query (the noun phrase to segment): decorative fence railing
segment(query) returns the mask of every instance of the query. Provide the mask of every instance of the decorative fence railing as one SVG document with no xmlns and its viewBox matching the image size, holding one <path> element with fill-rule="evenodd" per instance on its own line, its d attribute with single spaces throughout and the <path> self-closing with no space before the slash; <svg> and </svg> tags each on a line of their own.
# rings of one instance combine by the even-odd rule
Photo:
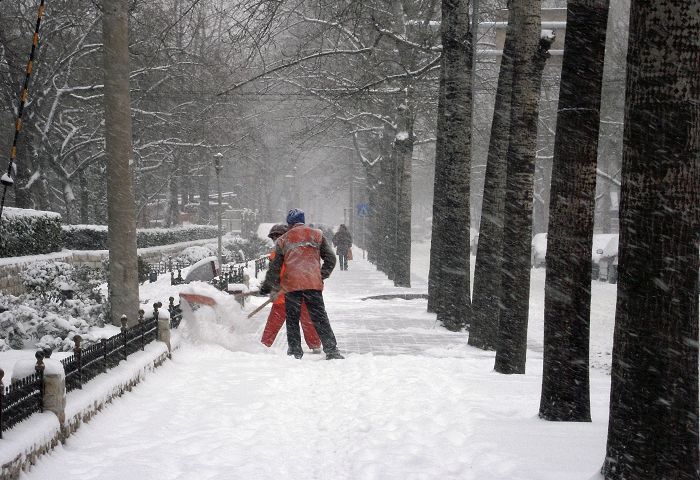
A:
<svg viewBox="0 0 700 480">
<path fill-rule="evenodd" d="M 171 278 L 171 285 L 176 285 L 184 283 L 182 272 L 183 269 L 192 265 L 192 263 L 179 261 L 174 262 L 169 260 L 156 262 L 149 265 L 149 274 L 148 278 L 151 283 L 156 281 L 159 275 L 169 273 Z M 257 278 L 259 273 L 267 268 L 267 264 L 268 260 L 267 256 L 262 256 L 256 259 L 243 262 L 225 264 L 222 268 L 222 272 L 224 276 L 228 276 L 228 283 L 243 283 L 243 270 L 248 267 L 250 262 L 254 262 L 255 270 L 255 277 Z M 223 278 L 217 284 L 223 284 Z"/>
<path fill-rule="evenodd" d="M 82 349 L 82 338 L 78 335 L 73 337 L 75 345 L 72 355 L 61 360 L 65 372 L 66 392 L 78 389 L 101 373 L 105 373 L 139 350 L 144 350 L 145 346 L 158 338 L 158 325 L 159 311 L 162 307 L 162 302 L 153 303 L 153 318 L 144 319 L 144 312 L 140 309 L 138 324 L 127 328 L 127 318 L 122 316 L 122 325 L 120 333 Z M 50 357 L 51 351 L 40 351 L 36 353 L 37 362 L 35 368 L 36 373 L 18 380 L 14 380 L 10 386 L 4 386 L 3 381 L 4 373 L 0 368 L 0 439 L 3 432 L 35 413 L 43 411 L 44 358 Z M 178 328 L 183 315 L 180 306 L 174 304 L 174 298 L 170 296 L 168 309 L 170 314 L 170 328 Z"/>
<path fill-rule="evenodd" d="M 0 368 L 0 438 L 2 438 L 2 432 L 12 427 L 30 416 L 34 413 L 43 411 L 43 378 L 44 366 L 43 361 L 44 355 L 42 351 L 36 352 L 37 363 L 35 367 L 35 373 L 26 377 L 12 382 L 11 386 L 5 387 L 3 383 L 4 371 Z"/>
<path fill-rule="evenodd" d="M 86 382 L 114 367 L 122 360 L 126 360 L 129 354 L 145 349 L 145 345 L 157 339 L 158 319 L 158 310 L 163 305 L 159 302 L 154 305 L 154 317 L 144 320 L 144 310 L 139 310 L 139 323 L 131 328 L 126 327 L 127 321 L 126 315 L 122 317 L 122 327 L 120 333 L 108 339 L 103 339 L 99 342 L 84 349 L 80 348 L 82 340 L 78 334 L 73 339 L 75 343 L 73 355 L 61 360 L 65 373 L 67 392 L 77 389 L 82 389 L 82 385 Z"/>
</svg>

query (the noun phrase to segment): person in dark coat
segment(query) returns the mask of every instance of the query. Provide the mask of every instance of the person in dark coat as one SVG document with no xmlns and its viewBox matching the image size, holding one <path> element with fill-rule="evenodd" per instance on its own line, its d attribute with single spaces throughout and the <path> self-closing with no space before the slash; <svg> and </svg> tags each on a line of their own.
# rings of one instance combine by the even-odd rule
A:
<svg viewBox="0 0 700 480">
<path fill-rule="evenodd" d="M 352 245 L 352 238 L 350 232 L 344 224 L 341 224 L 338 230 L 333 237 L 333 243 L 336 248 L 336 253 L 339 258 L 340 268 L 342 270 L 348 270 L 348 252 Z"/>
<path fill-rule="evenodd" d="M 271 262 L 265 278 L 259 290 L 262 295 L 269 294 L 276 296 L 283 293 L 285 297 L 288 354 L 300 359 L 303 355 L 299 325 L 302 302 L 306 304 L 309 314 L 320 339 L 328 360 L 344 358 L 338 350 L 337 343 L 326 312 L 322 294 L 324 280 L 328 278 L 335 267 L 336 259 L 330 246 L 323 236 L 321 230 L 311 228 L 305 225 L 305 216 L 303 210 L 291 209 L 287 216 L 288 231 L 276 240 L 275 247 L 275 257 Z M 282 265 L 286 268 L 282 275 Z"/>
</svg>

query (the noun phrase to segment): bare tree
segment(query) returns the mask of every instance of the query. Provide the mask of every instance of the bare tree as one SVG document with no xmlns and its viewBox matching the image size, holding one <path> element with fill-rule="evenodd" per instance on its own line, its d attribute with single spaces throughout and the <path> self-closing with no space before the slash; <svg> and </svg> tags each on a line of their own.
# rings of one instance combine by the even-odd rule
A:
<svg viewBox="0 0 700 480">
<path fill-rule="evenodd" d="M 438 311 L 438 318 L 446 328 L 456 331 L 468 324 L 471 310 L 470 293 L 470 221 L 469 198 L 471 151 L 472 77 L 473 36 L 470 30 L 469 2 L 465 0 L 442 0 L 442 29 L 444 81 L 444 120 L 438 124 L 445 129 L 436 133 L 442 137 L 441 147 L 444 165 L 441 172 L 442 186 L 434 195 L 445 197 L 437 203 L 443 208 L 433 220 L 442 224 L 435 232 L 440 234 L 438 246 L 443 250 L 437 253 L 441 256 L 440 283 L 442 303 Z"/>
<path fill-rule="evenodd" d="M 501 287 L 501 269 L 503 249 L 503 220 L 505 199 L 506 167 L 511 109 L 511 98 L 513 59 L 515 43 L 513 9 L 509 9 L 509 20 L 498 79 L 484 183 L 482 207 L 474 277 L 474 284 L 472 300 L 472 320 L 468 341 L 470 345 L 489 350 L 496 350 L 502 292 Z"/>
<path fill-rule="evenodd" d="M 131 167 L 132 138 L 131 107 L 129 88 L 130 71 L 128 45 L 128 0 L 116 0 L 104 3 L 103 10 L 104 66 L 105 85 L 104 92 L 105 118 L 105 145 L 107 160 L 107 175 L 109 266 L 108 284 L 112 324 L 120 325 L 120 317 L 125 314 L 132 324 L 136 322 L 139 302 L 138 291 L 135 208 L 133 184 L 133 171 Z"/>
<path fill-rule="evenodd" d="M 495 370 L 500 373 L 524 373 L 525 369 L 530 281 L 530 261 L 532 230 L 532 201 L 537 129 L 538 105 L 542 74 L 552 38 L 540 37 L 540 0 L 527 0 L 511 4 L 517 41 L 514 52 L 514 57 L 509 144 L 507 158 L 503 259 L 501 274 L 501 282 L 503 293 L 501 314 L 499 319 L 498 342 L 495 365 Z"/>
<path fill-rule="evenodd" d="M 672 0 L 654 3 L 633 0 L 631 4 L 623 153 L 619 278 L 611 378 L 610 413 L 606 454 L 602 472 L 607 480 L 635 479 L 640 480 L 664 479 L 687 480 L 700 478 L 698 422 L 698 247 L 700 228 L 700 50 L 698 46 L 700 1 Z"/>
<path fill-rule="evenodd" d="M 539 414 L 543 419 L 561 421 L 590 421 L 589 367 L 591 255 L 595 206 L 596 168 L 608 4 L 610 0 L 570 0 L 568 4 L 567 31 L 562 70 L 553 165 L 547 257 L 547 272 L 545 289 L 544 358 L 542 392 Z"/>
</svg>

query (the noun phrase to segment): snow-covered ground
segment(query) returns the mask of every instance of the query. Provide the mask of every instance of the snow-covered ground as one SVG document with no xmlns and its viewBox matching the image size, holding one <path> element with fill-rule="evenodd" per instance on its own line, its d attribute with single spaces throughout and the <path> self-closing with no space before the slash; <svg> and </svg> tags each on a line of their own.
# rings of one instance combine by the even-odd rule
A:
<svg viewBox="0 0 700 480">
<path fill-rule="evenodd" d="M 395 288 L 357 253 L 347 272 L 336 271 L 327 283 L 325 296 L 330 318 L 346 360 L 324 361 L 323 356 L 307 353 L 300 362 L 286 356 L 284 329 L 270 350 L 257 344 L 264 322 L 266 311 L 249 321 L 232 303 L 215 317 L 204 307 L 196 311 L 198 329 L 189 318 L 183 323 L 183 343 L 170 360 L 123 397 L 116 400 L 49 455 L 42 458 L 23 479 L 52 479 L 78 475 L 85 479 L 365 479 L 585 480 L 598 479 L 604 453 L 610 378 L 602 368 L 591 371 L 592 423 L 552 423 L 537 419 L 541 378 L 542 306 L 543 271 L 534 270 L 527 374 L 508 376 L 493 373 L 493 353 L 468 347 L 465 334 L 447 332 L 435 324 L 435 316 L 425 313 L 425 300 L 362 300 L 368 296 L 406 291 Z M 611 342 L 601 340 L 614 308 L 614 286 L 602 284 L 594 292 L 594 331 L 593 350 L 604 352 Z M 415 244 L 413 292 L 426 292 L 428 244 Z"/>
</svg>

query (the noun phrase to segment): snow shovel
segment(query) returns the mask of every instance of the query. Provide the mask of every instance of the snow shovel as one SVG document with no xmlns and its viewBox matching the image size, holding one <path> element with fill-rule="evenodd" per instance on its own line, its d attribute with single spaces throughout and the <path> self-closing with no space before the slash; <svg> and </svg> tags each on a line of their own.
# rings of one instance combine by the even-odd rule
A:
<svg viewBox="0 0 700 480">
<path fill-rule="evenodd" d="M 268 305 L 279 297 L 279 295 L 283 295 L 285 292 L 281 290 L 273 297 L 271 297 L 262 304 L 255 309 L 250 313 L 247 316 L 248 319 L 252 318 L 255 315 Z"/>
</svg>

